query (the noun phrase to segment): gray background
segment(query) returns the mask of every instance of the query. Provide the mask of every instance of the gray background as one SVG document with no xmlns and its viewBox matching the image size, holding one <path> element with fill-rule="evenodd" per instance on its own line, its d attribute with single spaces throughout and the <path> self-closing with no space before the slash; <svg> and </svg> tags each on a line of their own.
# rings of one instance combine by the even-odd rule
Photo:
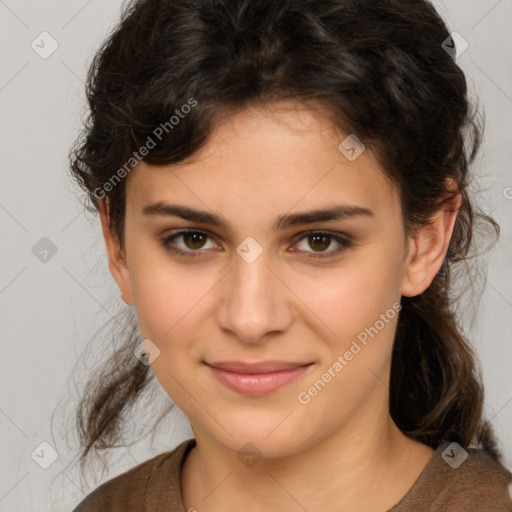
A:
<svg viewBox="0 0 512 512">
<path fill-rule="evenodd" d="M 83 482 L 73 464 L 74 454 L 63 437 L 73 423 L 72 408 L 64 409 L 51 425 L 53 409 L 75 391 L 70 373 L 97 328 L 123 306 L 106 264 L 98 219 L 85 214 L 67 174 L 67 154 L 81 124 L 84 111 L 83 79 L 94 52 L 119 17 L 121 1 L 79 0 L 0 0 L 0 36 L 1 40 L 0 95 L 2 151 L 0 181 L 0 225 L 1 231 L 0 310 L 3 356 L 0 360 L 0 511 L 69 511 L 83 496 L 80 486 L 84 483 L 84 491 L 150 457 L 172 448 L 192 434 L 186 420 L 178 410 L 151 449 L 148 443 L 115 453 L 110 473 L 98 475 L 98 482 Z M 481 361 L 486 389 L 486 410 L 496 429 L 509 469 L 512 465 L 512 373 L 510 367 L 512 348 L 510 333 L 512 326 L 512 272 L 510 268 L 512 203 L 511 145 L 512 91 L 512 0 L 452 0 L 436 3 L 452 30 L 460 33 L 469 43 L 469 49 L 457 59 L 468 75 L 471 90 L 479 97 L 487 119 L 486 138 L 476 168 L 482 203 L 501 224 L 504 234 L 489 258 L 488 282 L 474 323 L 466 322 L 468 334 L 474 341 Z M 33 253 L 33 248 L 44 236 L 51 240 L 58 252 L 48 254 L 46 263 Z M 57 50 L 45 60 L 30 45 L 35 39 L 41 53 L 51 48 L 47 38 L 43 50 L 39 35 L 46 30 L 58 44 Z M 78 367 L 75 377 L 79 383 L 87 377 L 87 368 Z M 47 470 L 39 466 L 50 462 L 53 448 L 59 456 Z"/>
</svg>

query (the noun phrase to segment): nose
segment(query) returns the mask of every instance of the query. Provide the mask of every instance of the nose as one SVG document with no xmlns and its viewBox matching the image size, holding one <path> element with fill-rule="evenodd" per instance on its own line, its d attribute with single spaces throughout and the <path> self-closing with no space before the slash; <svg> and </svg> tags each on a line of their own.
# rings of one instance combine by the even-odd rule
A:
<svg viewBox="0 0 512 512">
<path fill-rule="evenodd" d="M 234 267 L 225 278 L 221 298 L 217 312 L 217 317 L 220 327 L 234 335 L 242 342 L 254 344 L 268 340 L 268 334 L 284 331 L 288 328 L 292 320 L 291 304 L 288 297 L 292 294 L 279 277 L 276 271 L 271 268 L 267 253 L 264 251 L 256 260 L 249 263 L 237 254 L 234 258 Z"/>
</svg>

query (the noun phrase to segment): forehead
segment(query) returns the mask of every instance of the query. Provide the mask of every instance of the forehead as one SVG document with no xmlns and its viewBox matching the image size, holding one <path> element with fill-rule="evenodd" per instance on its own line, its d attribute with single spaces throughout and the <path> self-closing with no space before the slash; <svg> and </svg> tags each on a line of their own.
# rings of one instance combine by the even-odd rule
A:
<svg viewBox="0 0 512 512">
<path fill-rule="evenodd" d="M 207 142 L 199 151 L 183 162 L 162 167 L 141 163 L 129 175 L 127 187 L 127 206 L 137 215 L 148 202 L 179 200 L 185 204 L 222 213 L 225 217 L 255 216 L 263 217 L 272 211 L 272 217 L 285 211 L 301 211 L 333 204 L 356 205 L 394 214 L 399 207 L 395 188 L 391 185 L 371 152 L 366 150 L 352 162 L 338 146 L 350 135 L 334 129 L 330 121 L 319 112 L 297 104 L 281 102 L 270 106 L 249 108 L 225 117 L 216 124 Z"/>
</svg>

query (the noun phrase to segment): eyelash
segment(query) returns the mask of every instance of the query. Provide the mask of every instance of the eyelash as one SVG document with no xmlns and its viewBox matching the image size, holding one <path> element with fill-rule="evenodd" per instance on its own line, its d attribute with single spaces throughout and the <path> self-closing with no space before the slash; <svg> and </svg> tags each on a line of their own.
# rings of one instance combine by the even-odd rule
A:
<svg viewBox="0 0 512 512">
<path fill-rule="evenodd" d="M 340 247 L 334 250 L 317 254 L 311 253 L 303 258 L 310 260 L 320 258 L 329 258 L 340 253 L 352 245 L 351 241 L 346 238 L 336 234 L 324 231 L 310 231 L 303 234 L 295 243 L 299 242 L 311 235 L 324 235 L 329 237 L 339 243 Z M 186 234 L 193 233 L 197 233 L 212 238 L 207 232 L 199 230 L 181 230 L 171 235 L 166 237 L 161 241 L 161 245 L 168 251 L 179 256 L 191 258 L 200 257 L 204 249 L 185 251 L 176 247 L 173 243 L 175 239 Z"/>
</svg>

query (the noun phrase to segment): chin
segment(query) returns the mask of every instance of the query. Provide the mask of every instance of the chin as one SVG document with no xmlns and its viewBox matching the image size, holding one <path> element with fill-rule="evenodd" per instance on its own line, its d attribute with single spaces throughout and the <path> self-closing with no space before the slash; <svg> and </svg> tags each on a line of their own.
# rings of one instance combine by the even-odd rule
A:
<svg viewBox="0 0 512 512">
<path fill-rule="evenodd" d="M 315 443 L 313 437 L 307 434 L 301 426 L 291 419 L 293 413 L 285 420 L 287 414 L 282 414 L 278 421 L 270 420 L 262 421 L 260 416 L 259 422 L 253 418 L 242 418 L 238 416 L 238 424 L 228 423 L 226 427 L 229 433 L 220 428 L 216 428 L 212 436 L 216 438 L 218 442 L 237 454 L 239 457 L 246 453 L 257 457 L 271 459 L 287 457 L 298 453 Z"/>
</svg>

